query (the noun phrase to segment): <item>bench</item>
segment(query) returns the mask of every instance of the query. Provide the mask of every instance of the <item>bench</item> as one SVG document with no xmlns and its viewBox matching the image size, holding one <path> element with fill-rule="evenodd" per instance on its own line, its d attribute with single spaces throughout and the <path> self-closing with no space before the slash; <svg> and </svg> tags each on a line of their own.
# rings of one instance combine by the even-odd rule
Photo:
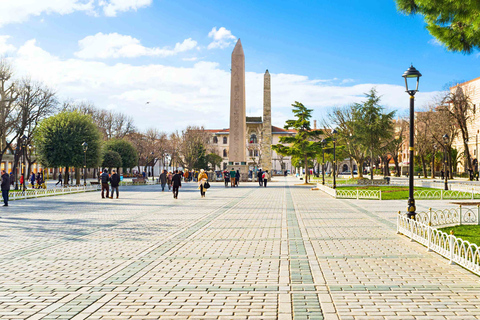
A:
<svg viewBox="0 0 480 320">
<path fill-rule="evenodd" d="M 91 181 L 90 184 L 93 185 L 98 185 L 101 183 L 97 181 Z"/>
<path fill-rule="evenodd" d="M 146 179 L 142 178 L 133 178 L 132 181 L 134 183 L 145 183 L 146 181 Z"/>
</svg>

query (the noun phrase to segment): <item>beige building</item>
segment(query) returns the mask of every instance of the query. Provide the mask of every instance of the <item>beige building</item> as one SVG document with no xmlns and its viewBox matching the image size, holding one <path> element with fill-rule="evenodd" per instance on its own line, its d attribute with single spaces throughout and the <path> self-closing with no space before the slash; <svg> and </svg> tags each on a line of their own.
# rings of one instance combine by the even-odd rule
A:
<svg viewBox="0 0 480 320">
<path fill-rule="evenodd" d="M 247 159 L 247 164 L 250 170 L 261 168 L 262 152 L 263 124 L 262 117 L 246 117 L 246 130 L 247 134 L 245 138 L 245 144 Z M 211 133 L 212 137 L 209 141 L 208 150 L 222 156 L 223 160 L 221 167 L 215 169 L 220 170 L 224 170 L 227 168 L 229 160 L 229 128 L 225 129 L 208 129 L 206 131 Z M 285 157 L 277 154 L 275 151 L 271 150 L 272 160 L 272 169 L 275 174 L 282 174 L 284 170 L 288 170 L 292 173 L 294 169 L 291 163 L 291 157 Z M 295 134 L 295 130 L 286 130 L 275 126 L 271 126 L 272 134 L 272 144 L 276 144 L 280 143 L 280 137 L 285 136 L 290 136 Z"/>
</svg>

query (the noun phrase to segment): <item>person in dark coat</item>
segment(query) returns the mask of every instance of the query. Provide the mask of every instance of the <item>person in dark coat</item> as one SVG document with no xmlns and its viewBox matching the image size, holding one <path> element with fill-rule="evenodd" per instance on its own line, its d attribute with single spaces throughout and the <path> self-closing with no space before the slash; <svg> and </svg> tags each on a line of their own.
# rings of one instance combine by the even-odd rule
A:
<svg viewBox="0 0 480 320">
<path fill-rule="evenodd" d="M 111 191 L 111 195 L 110 198 L 113 199 L 114 191 L 116 192 L 116 197 L 118 200 L 119 196 L 119 189 L 120 177 L 116 172 L 115 170 L 112 170 L 112 174 L 110 178 Z M 107 196 L 108 198 L 108 195 Z"/>
<path fill-rule="evenodd" d="M 230 175 L 229 171 L 225 170 L 224 173 L 224 179 L 225 187 L 228 187 L 228 185 L 230 182 Z"/>
<path fill-rule="evenodd" d="M 175 172 L 175 174 L 172 179 L 173 189 L 173 195 L 174 199 L 178 199 L 178 192 L 181 185 L 182 176 L 179 173 L 177 169 Z"/>
<path fill-rule="evenodd" d="M 5 172 L 7 171 L 3 170 L 1 172 L 1 187 L 3 202 L 4 200 L 4 205 L 2 206 L 8 206 L 9 193 L 10 187 L 10 176 Z"/>
<path fill-rule="evenodd" d="M 263 174 L 262 169 L 259 169 L 257 173 L 258 180 L 259 186 L 263 186 Z"/>
<path fill-rule="evenodd" d="M 107 199 L 109 196 L 109 186 L 108 182 L 110 181 L 110 177 L 109 177 L 107 169 L 104 169 L 103 173 L 100 175 L 101 185 L 101 194 L 102 198 L 105 198 L 104 193 L 105 190 Z"/>
<path fill-rule="evenodd" d="M 58 177 L 58 182 L 56 184 L 57 186 L 60 182 L 61 187 L 63 184 L 63 178 L 62 171 L 60 171 Z"/>
<path fill-rule="evenodd" d="M 162 192 L 164 192 L 165 187 L 167 183 L 167 172 L 166 170 L 162 170 L 164 171 L 160 174 L 159 179 L 162 189 Z"/>
<path fill-rule="evenodd" d="M 235 179 L 235 183 L 238 188 L 239 185 L 240 177 L 240 173 L 238 169 L 236 172 Z"/>
</svg>

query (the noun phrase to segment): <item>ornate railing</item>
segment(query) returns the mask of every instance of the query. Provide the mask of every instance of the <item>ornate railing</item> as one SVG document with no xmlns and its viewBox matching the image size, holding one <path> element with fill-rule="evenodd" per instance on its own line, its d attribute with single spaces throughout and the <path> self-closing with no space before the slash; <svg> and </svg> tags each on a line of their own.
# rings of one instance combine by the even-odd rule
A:
<svg viewBox="0 0 480 320">
<path fill-rule="evenodd" d="M 19 200 L 31 198 L 35 198 L 49 196 L 61 195 L 68 194 L 85 192 L 96 191 L 100 190 L 100 185 L 89 185 L 87 186 L 76 186 L 56 188 L 46 189 L 28 189 L 24 191 L 15 191 L 9 193 L 9 200 Z"/>
<path fill-rule="evenodd" d="M 446 209 L 434 210 L 430 208 L 429 211 L 419 212 L 416 215 L 416 220 L 427 225 L 437 227 L 441 227 L 455 225 L 464 225 L 468 224 L 472 225 L 479 225 L 480 217 L 480 206 L 478 206 L 474 209 L 470 208 L 466 208 L 462 206 L 457 207 L 459 208 L 450 208 Z"/>
<path fill-rule="evenodd" d="M 417 220 L 409 219 L 404 215 L 400 213 L 397 216 L 397 233 L 401 233 L 413 240 L 426 246 L 428 251 L 434 251 L 448 259 L 451 264 L 457 264 L 479 275 L 480 275 L 480 250 L 477 245 L 456 237 L 452 234 L 448 234 L 428 225 L 419 219 L 417 214 Z M 454 221 L 464 221 L 460 212 L 465 213 L 464 217 L 468 217 L 467 219 L 473 219 L 473 210 L 471 214 L 467 212 L 446 210 L 433 211 L 439 214 L 439 220 L 448 223 Z M 475 224 L 478 224 L 478 211 L 475 220 Z M 448 217 L 451 213 L 455 216 Z"/>
<path fill-rule="evenodd" d="M 337 190 L 336 197 L 337 198 L 362 199 L 372 199 L 381 200 L 381 190 L 365 190 L 357 189 L 355 190 Z"/>
</svg>

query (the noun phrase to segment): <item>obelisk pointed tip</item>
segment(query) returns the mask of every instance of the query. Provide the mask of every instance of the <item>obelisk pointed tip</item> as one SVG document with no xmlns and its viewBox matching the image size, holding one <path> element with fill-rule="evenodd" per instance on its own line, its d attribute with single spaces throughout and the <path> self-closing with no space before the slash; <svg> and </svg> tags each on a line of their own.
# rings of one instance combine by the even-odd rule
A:
<svg viewBox="0 0 480 320">
<path fill-rule="evenodd" d="M 267 68 L 265 74 L 269 74 L 269 72 Z"/>
<path fill-rule="evenodd" d="M 232 53 L 232 55 L 244 55 L 244 53 L 241 41 L 239 38 Z"/>
</svg>

